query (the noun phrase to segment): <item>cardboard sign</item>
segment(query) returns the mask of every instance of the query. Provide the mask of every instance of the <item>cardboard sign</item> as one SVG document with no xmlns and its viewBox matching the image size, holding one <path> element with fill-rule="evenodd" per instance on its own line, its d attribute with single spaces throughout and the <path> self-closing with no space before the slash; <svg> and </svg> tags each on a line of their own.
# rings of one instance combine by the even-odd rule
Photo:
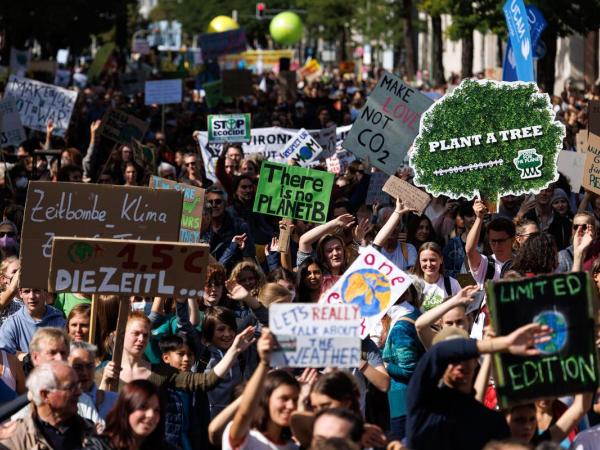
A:
<svg viewBox="0 0 600 450">
<path fill-rule="evenodd" d="M 180 242 L 196 243 L 200 242 L 201 227 L 202 221 L 205 198 L 205 190 L 200 188 L 154 176 L 150 176 L 150 187 L 154 189 L 171 189 L 182 192 L 183 196 L 181 220 L 179 239 Z"/>
<path fill-rule="evenodd" d="M 584 166 L 582 183 L 583 187 L 597 194 L 600 194 L 600 136 L 590 134 L 587 143 L 587 153 Z"/>
<path fill-rule="evenodd" d="M 77 97 L 77 92 L 25 78 L 19 78 L 11 75 L 6 89 L 5 98 L 14 98 L 23 125 L 34 130 L 45 132 L 48 120 L 53 120 L 54 126 L 53 135 L 64 137 L 68 128 L 71 116 Z"/>
<path fill-rule="evenodd" d="M 131 141 L 132 150 L 135 162 L 147 172 L 152 173 L 156 172 L 157 156 L 156 154 L 157 152 L 156 148 L 151 144 L 144 144 L 135 139 Z"/>
<path fill-rule="evenodd" d="M 382 205 L 388 204 L 390 200 L 390 196 L 383 189 L 384 185 L 388 179 L 388 175 L 382 172 L 375 172 L 370 174 L 370 179 L 365 203 L 368 205 L 373 205 L 375 201 Z"/>
<path fill-rule="evenodd" d="M 558 163 L 558 170 L 568 178 L 571 186 L 572 192 L 578 193 L 581 187 L 583 178 L 586 156 L 580 153 L 572 151 L 563 151 L 559 152 Z"/>
<path fill-rule="evenodd" d="M 180 103 L 182 100 L 182 79 L 172 79 L 168 80 L 145 81 L 145 105 L 160 104 L 169 104 Z"/>
<path fill-rule="evenodd" d="M 246 142 L 250 141 L 251 131 L 251 122 L 250 113 L 244 114 L 216 115 L 208 115 L 207 121 L 208 123 L 208 142 L 213 143 L 222 143 L 227 142 L 231 143 L 238 142 Z"/>
<path fill-rule="evenodd" d="M 381 253 L 370 246 L 361 250 L 358 257 L 331 289 L 321 296 L 319 304 L 350 304 L 359 306 L 361 317 L 360 335 L 361 339 L 367 337 L 372 330 L 378 325 L 382 317 L 409 287 L 412 282 L 410 276 L 396 266 Z"/>
<path fill-rule="evenodd" d="M 393 175 L 399 167 L 401 167 L 409 149 L 418 134 L 421 116 L 433 102 L 430 98 L 416 90 L 404 84 L 400 78 L 386 72 L 381 78 L 369 97 L 359 116 L 354 123 L 350 132 L 343 143 L 343 148 L 348 149 L 360 158 L 366 159 L 373 165 L 389 175 Z"/>
<path fill-rule="evenodd" d="M 30 181 L 28 188 L 22 233 L 20 254 L 22 262 L 20 285 L 24 287 L 46 289 L 53 236 L 77 236 L 101 238 L 136 239 L 176 241 L 179 235 L 179 226 L 181 219 L 182 194 L 176 191 L 156 190 L 140 187 L 113 186 L 96 184 Z"/>
<path fill-rule="evenodd" d="M 245 32 L 243 28 L 239 28 L 233 30 L 215 33 L 207 33 L 200 35 L 199 44 L 202 50 L 203 59 L 212 59 L 222 55 L 239 53 L 246 50 L 247 45 Z"/>
<path fill-rule="evenodd" d="M 395 176 L 390 176 L 382 189 L 394 198 L 401 199 L 404 205 L 417 211 L 421 216 L 429 204 L 431 200 L 430 196 L 424 191 L 401 179 Z"/>
<path fill-rule="evenodd" d="M 171 242 L 56 237 L 53 242 L 48 288 L 50 292 L 67 292 L 159 296 L 202 297 L 209 254 L 209 245 Z"/>
<path fill-rule="evenodd" d="M 334 175 L 326 172 L 271 162 L 264 161 L 262 165 L 253 210 L 257 212 L 282 217 L 301 220 L 309 222 L 322 223 L 326 222 L 334 179 Z"/>
<path fill-rule="evenodd" d="M 299 76 L 306 79 L 310 83 L 317 80 L 322 76 L 323 72 L 322 68 L 317 59 L 309 58 L 305 64 L 298 72 Z"/>
<path fill-rule="evenodd" d="M 275 336 L 278 345 L 272 354 L 270 363 L 272 367 L 330 367 L 351 368 L 358 367 L 361 354 L 361 341 L 358 334 L 360 323 L 360 308 L 356 305 L 329 305 L 306 303 L 274 303 L 269 308 L 269 328 Z"/>
<path fill-rule="evenodd" d="M 287 161 L 291 161 L 301 166 L 306 167 L 320 155 L 323 149 L 321 147 L 308 131 L 303 128 L 298 131 L 281 151 L 282 158 Z"/>
<path fill-rule="evenodd" d="M 9 98 L 4 100 L 0 101 L 0 148 L 11 146 L 17 146 L 22 142 L 26 140 L 26 135 L 22 125 L 20 117 L 14 99 Z"/>
<path fill-rule="evenodd" d="M 252 82 L 252 74 L 250 70 L 242 69 L 237 70 L 223 70 L 221 74 L 223 90 L 223 95 L 227 96 L 236 97 L 251 95 L 254 93 Z"/>
<path fill-rule="evenodd" d="M 142 120 L 134 116 L 113 108 L 107 110 L 102 119 L 101 135 L 119 143 L 129 143 L 133 140 L 142 140 L 145 135 L 148 128 L 149 124 Z"/>
<path fill-rule="evenodd" d="M 470 199 L 479 196 L 485 199 L 495 200 L 498 196 L 537 193 L 558 178 L 557 159 L 563 145 L 565 126 L 557 120 L 548 94 L 540 94 L 535 83 L 464 79 L 458 87 L 438 101 L 424 114 L 418 136 L 415 140 L 413 150 L 410 154 L 410 166 L 415 171 L 414 184 L 422 187 L 435 196 L 444 195 L 455 199 L 463 197 Z"/>
<path fill-rule="evenodd" d="M 54 83 L 54 85 L 59 86 L 65 88 L 69 86 L 71 79 L 71 74 L 70 70 L 68 70 L 58 69 L 55 74 Z"/>
<path fill-rule="evenodd" d="M 588 127 L 589 133 L 594 134 L 600 137 L 600 101 L 596 100 L 591 100 L 588 105 Z"/>
<path fill-rule="evenodd" d="M 594 288 L 588 275 L 579 272 L 487 283 L 487 303 L 496 335 L 505 336 L 520 327 L 532 322 L 548 325 L 552 330 L 550 341 L 536 346 L 542 354 L 532 357 L 515 356 L 508 353 L 494 353 L 496 390 L 500 404 L 504 406 L 512 402 L 548 397 L 556 397 L 595 390 L 599 381 L 599 376 L 593 303 Z"/>
<path fill-rule="evenodd" d="M 231 98 L 223 95 L 223 89 L 222 80 L 212 81 L 214 82 L 203 83 L 202 88 L 205 93 L 205 100 L 206 104 L 209 108 L 213 108 L 217 106 L 222 101 L 226 102 L 230 102 L 233 100 Z"/>
</svg>

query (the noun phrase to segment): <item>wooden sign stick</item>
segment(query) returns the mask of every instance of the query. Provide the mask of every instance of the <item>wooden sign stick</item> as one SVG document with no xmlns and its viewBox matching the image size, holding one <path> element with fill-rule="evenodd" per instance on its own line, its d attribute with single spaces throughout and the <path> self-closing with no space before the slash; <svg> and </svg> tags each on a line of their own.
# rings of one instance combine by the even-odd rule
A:
<svg viewBox="0 0 600 450">
<path fill-rule="evenodd" d="M 279 241 L 279 251 L 282 253 L 286 253 L 289 251 L 289 247 L 291 235 L 290 225 L 293 223 L 290 219 L 283 219 L 282 221 L 285 226 L 284 228 L 280 228 Z"/>
<path fill-rule="evenodd" d="M 92 298 L 90 316 L 89 334 L 88 341 L 89 343 L 94 344 L 95 334 L 96 334 L 97 322 L 98 300 L 98 294 L 92 294 Z"/>
<path fill-rule="evenodd" d="M 124 296 L 120 298 L 119 309 L 117 324 L 115 335 L 112 358 L 112 361 L 116 363 L 117 367 L 120 368 L 122 359 L 124 339 L 125 331 L 129 313 L 130 303 L 129 298 Z M 118 392 L 119 379 L 112 379 L 108 381 L 108 390 L 115 392 Z"/>
</svg>

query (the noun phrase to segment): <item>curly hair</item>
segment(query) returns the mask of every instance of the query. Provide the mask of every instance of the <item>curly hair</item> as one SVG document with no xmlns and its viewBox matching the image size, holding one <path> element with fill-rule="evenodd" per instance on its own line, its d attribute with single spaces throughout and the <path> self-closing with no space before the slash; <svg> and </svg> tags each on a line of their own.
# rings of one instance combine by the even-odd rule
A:
<svg viewBox="0 0 600 450">
<path fill-rule="evenodd" d="M 551 273 L 557 268 L 557 247 L 553 236 L 547 233 L 534 233 L 526 241 L 519 250 L 515 258 L 511 269 L 522 274 L 528 273 L 532 273 L 536 275 Z"/>
</svg>

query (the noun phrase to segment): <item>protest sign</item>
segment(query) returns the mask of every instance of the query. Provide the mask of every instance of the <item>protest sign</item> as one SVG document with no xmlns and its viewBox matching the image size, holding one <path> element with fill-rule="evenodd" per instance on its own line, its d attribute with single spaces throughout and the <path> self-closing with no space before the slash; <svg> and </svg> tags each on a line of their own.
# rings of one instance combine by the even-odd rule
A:
<svg viewBox="0 0 600 450">
<path fill-rule="evenodd" d="M 332 156 L 326 159 L 326 167 L 329 172 L 337 174 L 344 173 L 350 163 L 356 160 L 355 156 L 350 152 L 341 148 L 340 150 L 336 151 Z"/>
<path fill-rule="evenodd" d="M 48 120 L 53 120 L 54 124 L 53 134 L 63 137 L 67 131 L 72 113 L 77 97 L 77 92 L 25 78 L 19 78 L 11 75 L 5 93 L 5 98 L 14 98 L 23 125 L 34 130 L 45 132 Z"/>
<path fill-rule="evenodd" d="M 583 178 L 586 156 L 580 153 L 571 151 L 563 151 L 565 150 L 559 152 L 558 163 L 558 170 L 566 176 L 570 183 L 572 191 L 578 193 L 581 187 Z"/>
<path fill-rule="evenodd" d="M 208 244 L 197 244 L 132 240 L 76 238 L 72 237 L 56 237 L 53 241 L 48 288 L 50 292 L 69 292 L 107 294 L 141 294 L 145 296 L 170 296 L 201 297 L 203 293 L 204 283 L 210 250 Z"/>
<path fill-rule="evenodd" d="M 150 47 L 148 42 L 146 38 L 133 38 L 131 52 L 133 53 L 137 53 L 141 55 L 146 55 L 150 54 Z"/>
<path fill-rule="evenodd" d="M 223 95 L 227 96 L 236 97 L 251 95 L 254 93 L 252 82 L 252 74 L 250 70 L 242 69 L 238 69 L 234 70 L 224 70 L 221 72 Z"/>
<path fill-rule="evenodd" d="M 65 65 L 68 63 L 69 53 L 69 49 L 58 49 L 56 57 L 56 61 L 60 64 Z"/>
<path fill-rule="evenodd" d="M 40 60 L 36 60 L 34 61 L 30 61 L 27 68 L 28 71 L 34 73 L 38 72 L 49 73 L 53 77 L 58 68 L 58 65 L 56 61 Z"/>
<path fill-rule="evenodd" d="M 26 140 L 26 135 L 22 125 L 15 101 L 12 97 L 4 100 L 0 101 L 0 148 L 11 146 L 17 146 L 22 142 Z"/>
<path fill-rule="evenodd" d="M 205 197 L 205 191 L 204 189 L 162 178 L 154 175 L 150 177 L 150 187 L 154 189 L 172 189 L 183 193 L 183 197 L 179 241 L 181 242 L 196 243 L 200 242 L 200 237 Z"/>
<path fill-rule="evenodd" d="M 250 141 L 251 129 L 251 123 L 250 114 L 244 114 L 216 115 L 208 115 L 207 121 L 208 137 L 208 142 L 212 143 L 235 142 L 246 142 Z"/>
<path fill-rule="evenodd" d="M 84 89 L 86 87 L 87 83 L 87 75 L 86 75 L 82 73 L 77 73 L 77 72 L 73 74 L 73 83 L 76 87 L 80 89 Z"/>
<path fill-rule="evenodd" d="M 182 79 L 172 79 L 168 80 L 145 81 L 145 105 L 160 104 L 167 104 L 180 103 L 182 100 Z"/>
<path fill-rule="evenodd" d="M 279 95 L 286 99 L 286 101 L 292 103 L 296 101 L 297 95 L 297 76 L 295 71 L 280 71 L 277 76 L 278 82 L 278 87 Z"/>
<path fill-rule="evenodd" d="M 390 176 L 383 187 L 383 190 L 396 199 L 400 199 L 405 207 L 416 210 L 419 215 L 422 215 L 432 199 L 430 197 L 426 192 L 395 176 Z"/>
<path fill-rule="evenodd" d="M 156 173 L 157 156 L 156 154 L 157 150 L 152 144 L 144 144 L 136 139 L 131 140 L 131 145 L 133 152 L 133 156 L 136 163 L 143 168 L 148 173 Z"/>
<path fill-rule="evenodd" d="M 131 142 L 135 139 L 141 141 L 146 133 L 149 124 L 142 120 L 134 116 L 119 110 L 111 108 L 107 110 L 102 119 L 101 135 L 116 142 L 126 144 Z"/>
<path fill-rule="evenodd" d="M 308 131 L 302 128 L 292 137 L 281 151 L 281 157 L 288 162 L 291 161 L 301 166 L 306 167 L 320 155 L 322 151 L 321 147 Z"/>
<path fill-rule="evenodd" d="M 299 69 L 298 74 L 301 78 L 305 78 L 309 83 L 314 81 L 321 77 L 323 73 L 322 67 L 316 59 L 309 58 L 303 67 Z"/>
<path fill-rule="evenodd" d="M 583 171 L 583 178 L 582 183 L 583 187 L 597 194 L 600 194 L 600 136 L 590 134 L 587 143 L 587 153 L 585 157 L 585 163 Z"/>
<path fill-rule="evenodd" d="M 412 282 L 409 274 L 401 270 L 377 250 L 370 246 L 361 250 L 359 256 L 332 287 L 329 291 L 322 295 L 319 304 L 348 304 L 360 306 L 361 323 L 359 336 L 364 339 L 379 324 L 381 319 L 398 298 L 407 290 Z"/>
<path fill-rule="evenodd" d="M 268 127 L 266 128 L 255 128 L 251 129 L 250 141 L 246 143 L 242 143 L 243 150 L 245 155 L 263 155 L 265 159 L 272 161 L 285 162 L 280 153 L 281 148 L 286 145 L 290 138 L 296 134 L 299 130 L 274 127 Z M 320 157 L 321 159 L 327 156 L 331 148 L 332 155 L 335 151 L 335 142 L 339 142 L 348 131 L 350 126 L 337 127 L 339 128 L 332 127 L 321 130 L 307 130 L 315 139 L 324 150 Z M 221 151 L 221 144 L 212 145 L 208 141 L 208 135 L 207 131 L 198 131 L 197 138 L 202 155 L 207 175 L 211 180 L 216 180 L 215 171 L 215 165 Z M 354 156 L 350 157 L 354 160 Z"/>
<path fill-rule="evenodd" d="M 393 175 L 402 164 L 409 149 L 418 133 L 421 116 L 433 102 L 430 98 L 416 90 L 404 84 L 400 78 L 386 72 L 382 76 L 374 90 L 370 94 L 364 106 L 343 143 L 343 148 L 351 151 L 359 158 L 367 159 L 373 165 L 389 175 Z"/>
<path fill-rule="evenodd" d="M 231 102 L 232 100 L 231 98 L 223 95 L 223 86 L 221 80 L 211 82 L 203 83 L 202 88 L 205 93 L 205 99 L 206 105 L 210 108 L 217 107 L 220 101 Z"/>
<path fill-rule="evenodd" d="M 306 303 L 276 303 L 269 306 L 269 328 L 275 337 L 277 345 L 272 354 L 270 363 L 272 367 L 311 367 L 315 368 L 326 367 L 353 368 L 358 367 L 361 354 L 361 341 L 358 334 L 360 326 L 360 308 L 356 305 L 330 305 Z"/>
<path fill-rule="evenodd" d="M 256 68 L 258 73 L 274 70 L 279 64 L 280 59 L 283 58 L 294 59 L 294 49 L 285 49 L 267 50 L 259 49 L 257 50 L 249 50 L 233 55 L 226 55 L 221 58 L 227 65 L 227 67 L 238 67 L 242 60 L 245 67 L 252 67 Z"/>
<path fill-rule="evenodd" d="M 516 72 L 519 80 L 527 82 L 535 82 L 533 67 L 533 48 L 531 40 L 531 35 L 528 17 L 528 13 L 522 0 L 507 0 L 504 5 L 503 9 L 509 33 L 509 37 L 513 51 L 516 68 Z"/>
<path fill-rule="evenodd" d="M 334 175 L 327 172 L 265 161 L 262 165 L 253 210 L 257 212 L 282 217 L 301 220 L 309 222 L 322 223 L 326 222 L 334 179 Z"/>
<path fill-rule="evenodd" d="M 69 86 L 71 78 L 71 72 L 68 70 L 58 69 L 55 74 L 54 81 L 54 85 L 58 86 L 65 87 L 65 88 Z"/>
<path fill-rule="evenodd" d="M 586 273 L 559 274 L 491 283 L 486 283 L 487 302 L 496 336 L 505 336 L 523 325 L 533 322 L 549 326 L 552 330 L 549 341 L 535 345 L 542 354 L 530 357 L 515 356 L 509 353 L 494 353 L 496 390 L 500 404 L 505 406 L 512 402 L 548 397 L 557 397 L 580 392 L 595 391 L 599 380 L 593 300 L 595 287 Z"/>
<path fill-rule="evenodd" d="M 119 75 L 119 81 L 123 94 L 129 96 L 133 96 L 144 91 L 145 85 L 146 75 L 143 70 L 137 70 L 132 72 L 123 73 Z"/>
<path fill-rule="evenodd" d="M 415 172 L 414 184 L 437 196 L 443 194 L 451 198 L 464 197 L 470 200 L 479 194 L 484 200 L 495 200 L 498 195 L 518 195 L 538 192 L 557 179 L 557 160 L 565 133 L 565 126 L 557 121 L 548 95 L 539 93 L 537 84 L 520 82 L 510 83 L 487 80 L 466 79 L 451 93 L 446 95 L 432 106 L 424 115 L 419 133 L 410 156 L 410 165 Z"/>
<path fill-rule="evenodd" d="M 222 55 L 238 53 L 245 51 L 247 46 L 246 37 L 245 32 L 243 28 L 240 28 L 223 32 L 202 34 L 199 39 L 199 45 L 202 50 L 202 55 L 204 59 L 212 59 Z"/>
<path fill-rule="evenodd" d="M 373 205 L 375 201 L 382 205 L 388 204 L 390 200 L 390 196 L 382 189 L 384 185 L 388 179 L 388 175 L 382 172 L 375 172 L 370 174 L 370 178 L 369 183 L 367 194 L 365 202 L 366 205 Z"/>
<path fill-rule="evenodd" d="M 181 220 L 182 194 L 176 191 L 154 190 L 149 188 L 78 183 L 62 183 L 30 181 L 26 200 L 20 252 L 23 266 L 21 272 L 20 285 L 24 287 L 46 289 L 53 236 L 73 236 L 128 239 L 136 239 L 176 241 L 179 235 L 179 225 Z"/>
<path fill-rule="evenodd" d="M 182 26 L 181 22 L 173 20 L 161 20 L 161 21 L 150 23 L 148 27 L 149 33 L 147 39 L 150 46 L 157 47 L 159 51 L 178 51 L 181 49 L 182 33 Z"/>
<path fill-rule="evenodd" d="M 90 66 L 87 73 L 88 77 L 90 81 L 94 81 L 102 72 L 112 53 L 116 47 L 115 43 L 110 42 L 103 45 L 103 46 L 98 49 Z"/>
<path fill-rule="evenodd" d="M 588 129 L 590 134 L 594 134 L 600 137 L 600 100 L 590 100 L 588 106 Z"/>
</svg>

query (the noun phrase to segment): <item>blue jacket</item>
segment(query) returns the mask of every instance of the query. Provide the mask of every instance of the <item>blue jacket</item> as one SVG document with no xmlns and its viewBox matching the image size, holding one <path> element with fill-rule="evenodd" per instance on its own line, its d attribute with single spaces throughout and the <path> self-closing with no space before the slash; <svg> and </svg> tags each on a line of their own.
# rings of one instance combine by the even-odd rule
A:
<svg viewBox="0 0 600 450">
<path fill-rule="evenodd" d="M 67 323 L 61 311 L 51 306 L 46 305 L 46 312 L 43 318 L 38 321 L 33 319 L 25 307 L 20 308 L 16 313 L 7 318 L 0 328 L 0 349 L 3 349 L 10 353 L 14 354 L 18 351 L 28 353 L 29 351 L 29 344 L 34 334 L 39 328 L 46 327 L 53 327 L 64 328 Z"/>
<path fill-rule="evenodd" d="M 475 340 L 458 338 L 441 342 L 435 345 L 421 357 L 409 384 L 407 395 L 407 446 L 412 450 L 481 450 L 490 440 L 500 440 L 510 437 L 510 432 L 504 417 L 498 412 L 489 409 L 475 400 L 474 396 L 465 394 L 439 382 L 449 364 L 479 357 Z"/>
</svg>

